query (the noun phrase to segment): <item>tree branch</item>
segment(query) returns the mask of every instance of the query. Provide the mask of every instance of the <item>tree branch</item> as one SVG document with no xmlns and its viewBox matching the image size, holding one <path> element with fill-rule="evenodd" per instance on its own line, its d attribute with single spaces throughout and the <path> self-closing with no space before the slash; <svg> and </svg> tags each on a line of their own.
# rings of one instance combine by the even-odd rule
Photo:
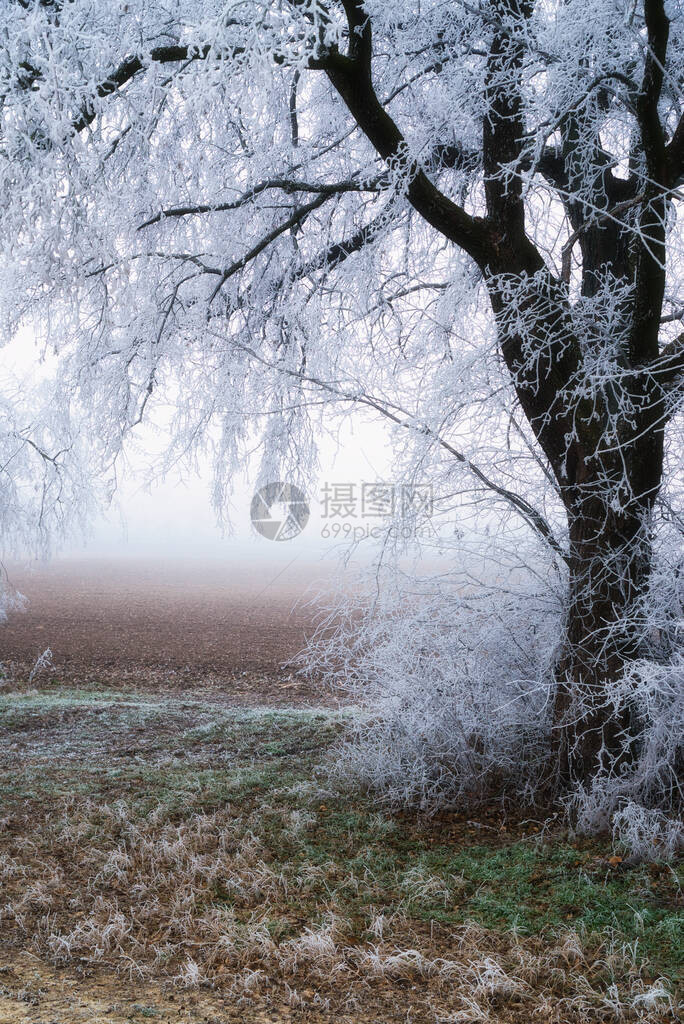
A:
<svg viewBox="0 0 684 1024">
<path fill-rule="evenodd" d="M 570 235 L 561 252 L 562 270 L 561 277 L 565 284 L 570 284 L 572 250 L 577 240 L 581 237 L 582 233 L 590 227 L 608 220 L 614 220 L 617 215 L 641 202 L 644 195 L 639 195 L 633 198 L 618 204 L 598 215 L 594 215 L 582 224 Z"/>
<path fill-rule="evenodd" d="M 496 272 L 526 272 L 532 274 L 544 267 L 543 258 L 526 234 L 522 179 L 519 174 L 508 172 L 506 168 L 518 166 L 521 159 L 525 129 L 520 83 L 520 71 L 524 58 L 522 43 L 511 37 L 511 27 L 496 29 L 490 44 L 486 70 L 485 93 L 487 112 L 483 118 L 482 140 L 485 193 L 488 218 L 497 234 L 499 257 Z M 530 0 L 496 0 L 491 6 L 503 25 L 527 20 L 531 13 Z"/>
<path fill-rule="evenodd" d="M 636 106 L 648 179 L 645 185 L 644 196 L 638 223 L 640 239 L 635 279 L 634 310 L 629 340 L 629 354 L 631 365 L 636 366 L 653 361 L 658 357 L 659 331 L 665 287 L 665 190 L 667 186 L 668 172 L 664 132 L 659 113 L 658 106 L 662 90 L 669 34 L 669 21 L 664 10 L 664 0 L 644 0 L 644 11 L 647 33 L 647 46 L 642 83 Z"/>
<path fill-rule="evenodd" d="M 486 266 L 494 254 L 488 224 L 481 218 L 472 216 L 442 193 L 428 177 L 419 164 L 408 157 L 408 147 L 400 129 L 380 102 L 372 84 L 371 67 L 372 40 L 370 20 L 365 11 L 363 0 L 342 0 L 349 26 L 349 55 L 343 55 L 334 46 L 323 53 L 316 63 L 324 71 L 359 126 L 382 158 L 391 163 L 406 175 L 407 185 L 406 192 L 409 202 L 424 219 L 443 235 L 466 251 L 482 269 Z"/>
<path fill-rule="evenodd" d="M 669 143 L 666 147 L 665 153 L 668 170 L 668 185 L 673 188 L 677 186 L 684 177 L 684 115 L 680 119 Z"/>
<path fill-rule="evenodd" d="M 523 498 L 504 487 L 495 483 L 461 452 L 425 424 L 412 422 L 408 413 L 398 407 L 391 408 L 372 396 L 348 392 L 328 382 L 296 370 L 274 364 L 262 356 L 249 346 L 238 342 L 233 342 L 238 347 L 266 367 L 328 392 L 340 400 L 362 405 L 372 409 L 402 428 L 416 432 L 431 439 L 467 468 L 483 486 L 505 500 L 524 520 L 552 550 L 559 557 L 567 563 L 568 556 L 559 543 L 550 526 L 542 514 Z"/>
<path fill-rule="evenodd" d="M 664 7 L 664 0 L 644 0 L 644 12 L 648 39 L 641 87 L 636 103 L 636 108 L 649 177 L 654 181 L 666 188 L 667 183 L 665 153 L 665 136 L 658 109 L 662 89 L 669 34 L 669 22 Z"/>
<path fill-rule="evenodd" d="M 363 186 L 357 182 L 349 181 L 328 184 L 324 183 L 311 183 L 281 178 L 262 181 L 233 201 L 213 204 L 195 204 L 164 209 L 138 226 L 138 231 L 167 219 L 209 213 L 232 211 L 241 208 L 260 194 L 271 189 L 278 189 L 288 194 L 307 192 L 328 196 L 351 192 L 377 192 L 377 184 L 373 183 Z"/>
<path fill-rule="evenodd" d="M 358 252 L 375 239 L 388 222 L 388 212 L 386 208 L 375 218 L 342 241 L 333 243 L 304 264 L 299 267 L 294 268 L 288 279 L 293 281 L 305 277 L 319 270 L 331 271 L 341 264 L 354 253 Z"/>
<path fill-rule="evenodd" d="M 656 376 L 660 384 L 669 389 L 673 388 L 684 375 L 684 332 L 664 347 L 655 364 L 647 366 L 647 374 Z"/>
<path fill-rule="evenodd" d="M 258 255 L 268 247 L 275 239 L 303 221 L 312 211 L 320 207 L 330 198 L 330 194 L 323 193 L 309 203 L 296 209 L 290 217 L 264 236 L 242 257 L 222 272 L 221 279 L 214 290 L 209 300 L 210 305 L 227 280 L 241 270 Z"/>
<path fill-rule="evenodd" d="M 167 45 L 153 48 L 145 60 L 136 54 L 127 57 L 95 88 L 95 93 L 98 98 L 105 98 L 118 91 L 150 63 L 168 64 L 206 58 L 213 48 L 208 44 L 200 48 L 195 48 L 179 45 Z M 98 113 L 91 105 L 85 105 L 81 115 L 72 122 L 72 128 L 78 133 L 93 123 Z M 234 55 L 241 51 L 235 49 Z"/>
</svg>

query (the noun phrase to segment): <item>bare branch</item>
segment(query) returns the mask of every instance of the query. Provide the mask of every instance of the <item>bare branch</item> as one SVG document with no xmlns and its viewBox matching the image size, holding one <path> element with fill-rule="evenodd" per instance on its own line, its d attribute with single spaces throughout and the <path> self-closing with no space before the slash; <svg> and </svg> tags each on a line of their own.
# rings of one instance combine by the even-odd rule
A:
<svg viewBox="0 0 684 1024">
<path fill-rule="evenodd" d="M 237 346 L 263 365 L 278 372 L 325 391 L 343 401 L 371 408 L 398 426 L 429 438 L 468 469 L 483 486 L 507 502 L 553 551 L 555 555 L 567 562 L 568 556 L 559 543 L 544 516 L 523 498 L 492 480 L 462 453 L 426 424 L 416 422 L 398 406 L 391 406 L 373 396 L 364 393 L 350 392 L 322 379 L 270 362 L 249 346 L 238 342 Z"/>
<path fill-rule="evenodd" d="M 138 231 L 167 219 L 210 213 L 234 211 L 246 205 L 263 192 L 273 189 L 281 190 L 287 194 L 306 192 L 329 196 L 352 192 L 378 192 L 380 179 L 373 182 L 362 184 L 350 180 L 330 184 L 305 182 L 283 178 L 275 178 L 259 183 L 236 199 L 228 202 L 209 204 L 195 204 L 166 208 L 139 225 Z"/>
</svg>

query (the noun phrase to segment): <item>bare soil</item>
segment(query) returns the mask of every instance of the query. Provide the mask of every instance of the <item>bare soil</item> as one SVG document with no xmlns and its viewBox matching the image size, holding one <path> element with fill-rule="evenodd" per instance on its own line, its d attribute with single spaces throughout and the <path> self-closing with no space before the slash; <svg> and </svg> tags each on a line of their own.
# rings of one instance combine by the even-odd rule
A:
<svg viewBox="0 0 684 1024">
<path fill-rule="evenodd" d="M 285 1022 L 295 1019 L 289 1007 L 282 1007 L 276 1016 L 258 1009 L 245 1010 L 206 992 L 171 992 L 153 983 L 129 980 L 114 972 L 100 971 L 96 973 L 57 968 L 28 953 L 22 953 L 0 965 L 0 1021 L 4 1024 L 123 1024 L 141 1024 L 145 1020 L 152 1020 L 160 1024 L 218 1024 L 239 1018 L 252 1024 L 265 1024 L 272 1021 Z"/>
<path fill-rule="evenodd" d="M 29 600 L 25 610 L 10 612 L 9 621 L 0 628 L 0 662 L 11 666 L 16 676 L 28 675 L 37 657 L 49 646 L 53 657 L 53 674 L 63 683 L 84 687 L 97 682 L 106 686 L 181 690 L 210 688 L 235 703 L 275 703 L 321 699 L 321 693 L 304 682 L 291 664 L 314 628 L 315 610 L 311 602 L 330 567 L 296 562 L 283 571 L 279 562 L 256 567 L 237 563 L 84 559 L 54 562 L 32 568 L 8 566 L 9 581 Z"/>
</svg>

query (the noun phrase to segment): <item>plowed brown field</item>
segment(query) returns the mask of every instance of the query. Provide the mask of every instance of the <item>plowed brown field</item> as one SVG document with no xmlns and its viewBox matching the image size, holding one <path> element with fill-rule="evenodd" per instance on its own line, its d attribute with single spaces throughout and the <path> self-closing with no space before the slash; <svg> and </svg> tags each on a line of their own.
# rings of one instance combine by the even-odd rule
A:
<svg viewBox="0 0 684 1024">
<path fill-rule="evenodd" d="M 52 651 L 54 670 L 60 679 L 79 686 L 93 680 L 114 684 L 118 681 L 176 687 L 211 685 L 229 689 L 235 699 L 289 699 L 306 695 L 306 686 L 293 677 L 290 662 L 303 645 L 313 626 L 314 612 L 309 602 L 324 573 L 320 565 L 253 566 L 224 562 L 167 562 L 85 559 L 56 561 L 38 568 L 8 567 L 9 580 L 30 601 L 25 611 L 10 613 L 9 621 L 0 627 L 0 662 L 11 663 L 17 672 L 25 673 L 48 646 Z"/>
</svg>

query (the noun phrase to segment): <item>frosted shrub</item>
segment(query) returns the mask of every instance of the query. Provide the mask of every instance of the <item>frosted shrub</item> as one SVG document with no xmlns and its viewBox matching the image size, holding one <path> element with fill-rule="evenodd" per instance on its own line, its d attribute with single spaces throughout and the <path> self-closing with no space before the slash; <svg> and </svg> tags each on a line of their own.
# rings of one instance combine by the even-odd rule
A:
<svg viewBox="0 0 684 1024">
<path fill-rule="evenodd" d="M 379 576 L 380 587 L 362 608 L 351 603 L 330 613 L 306 655 L 310 665 L 360 706 L 329 768 L 337 786 L 370 790 L 393 807 L 414 807 L 426 812 L 457 806 L 470 806 L 495 794 L 529 804 L 556 791 L 551 708 L 562 619 L 562 587 L 557 598 L 551 585 L 534 589 L 519 573 L 516 583 L 470 594 L 465 588 L 448 594 L 444 580 L 419 582 L 387 571 Z M 580 831 L 594 833 L 612 831 L 616 842 L 635 856 L 670 860 L 682 842 L 682 828 L 673 819 L 681 805 L 682 738 L 684 734 L 684 656 L 676 621 L 679 605 L 669 590 L 652 591 L 648 617 L 641 613 L 644 657 L 631 663 L 612 687 L 609 712 L 617 718 L 629 707 L 633 728 L 622 737 L 623 748 L 634 751 L 629 760 L 609 759 L 588 785 L 563 791 L 563 808 Z M 664 622 L 668 632 L 667 649 L 663 649 Z"/>
<path fill-rule="evenodd" d="M 581 787 L 570 799 L 580 830 L 590 832 L 606 830 L 612 822 L 614 835 L 633 855 L 649 859 L 672 856 L 682 840 L 682 827 L 665 816 L 663 812 L 676 812 L 682 802 L 682 767 L 684 760 L 684 656 L 678 652 L 665 664 L 643 659 L 635 662 L 626 670 L 612 693 L 615 708 L 630 704 L 636 723 L 636 734 L 632 740 L 638 753 L 628 768 L 617 766 L 599 773 L 587 787 Z"/>
<path fill-rule="evenodd" d="M 34 663 L 29 675 L 28 680 L 29 685 L 34 682 L 36 677 L 43 672 L 50 669 L 53 663 L 53 657 L 51 649 L 48 647 L 40 654 Z"/>
<path fill-rule="evenodd" d="M 417 597 L 415 581 L 410 582 L 411 604 L 402 584 L 396 582 L 391 594 L 384 594 L 382 608 L 368 609 L 362 623 L 352 609 L 331 631 L 330 626 L 309 654 L 312 663 L 327 670 L 329 681 L 362 703 L 363 709 L 352 721 L 347 737 L 333 759 L 332 772 L 338 783 L 372 789 L 392 806 L 415 806 L 427 812 L 484 799 L 494 789 L 531 800 L 539 785 L 548 760 L 549 702 L 552 661 L 558 629 L 558 614 L 553 603 L 530 592 L 525 601 L 499 596 L 484 602 L 463 596 L 447 600 L 440 589 L 429 586 Z"/>
<path fill-rule="evenodd" d="M 205 978 L 199 966 L 193 959 L 189 957 L 174 979 L 180 988 L 191 989 L 200 987 L 204 983 Z"/>
<path fill-rule="evenodd" d="M 645 860 L 671 860 L 684 849 L 684 825 L 680 819 L 671 818 L 656 809 L 647 809 L 631 800 L 613 816 L 613 836 L 616 844 L 624 846 L 632 856 Z"/>
</svg>

